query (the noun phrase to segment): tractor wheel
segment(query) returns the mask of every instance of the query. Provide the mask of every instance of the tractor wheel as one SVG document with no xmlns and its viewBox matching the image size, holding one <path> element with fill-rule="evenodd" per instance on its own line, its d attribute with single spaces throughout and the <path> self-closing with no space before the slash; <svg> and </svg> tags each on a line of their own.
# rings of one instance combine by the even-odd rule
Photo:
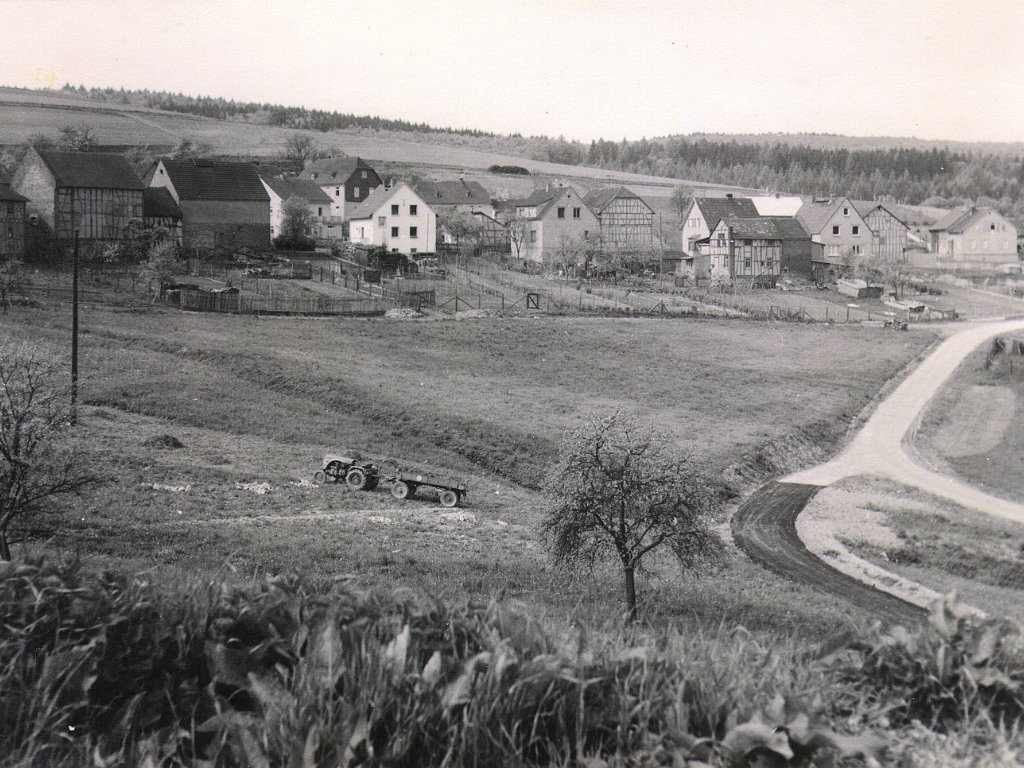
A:
<svg viewBox="0 0 1024 768">
<path fill-rule="evenodd" d="M 394 498 L 402 500 L 410 497 L 413 493 L 413 489 L 410 485 L 403 481 L 396 481 L 391 487 L 391 493 Z"/>
<path fill-rule="evenodd" d="M 355 466 L 349 470 L 346 476 L 345 481 L 348 487 L 354 490 L 363 490 L 367 484 L 367 476 L 364 470 Z"/>
<path fill-rule="evenodd" d="M 317 470 L 314 475 L 314 481 L 319 484 L 323 484 L 327 482 L 327 477 L 326 473 L 322 470 Z"/>
<path fill-rule="evenodd" d="M 455 507 L 459 499 L 458 495 L 455 491 L 449 490 L 442 490 L 439 494 L 439 500 L 442 506 L 450 508 Z"/>
</svg>

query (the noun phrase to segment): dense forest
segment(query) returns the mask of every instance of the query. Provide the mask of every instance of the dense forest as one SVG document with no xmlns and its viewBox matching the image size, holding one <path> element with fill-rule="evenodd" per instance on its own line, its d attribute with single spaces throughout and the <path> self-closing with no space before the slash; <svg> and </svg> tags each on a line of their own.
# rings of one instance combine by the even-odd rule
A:
<svg viewBox="0 0 1024 768">
<path fill-rule="evenodd" d="M 1020 224 L 1024 223 L 1024 159 L 1021 154 L 970 149 L 952 142 L 950 146 L 847 148 L 833 145 L 843 137 L 830 137 L 829 145 L 814 146 L 767 138 L 760 141 L 699 136 L 613 141 L 601 139 L 588 144 L 563 138 L 507 136 L 467 129 L 439 128 L 420 123 L 354 114 L 144 90 L 140 91 L 65 85 L 63 90 L 97 100 L 205 116 L 324 131 L 341 129 L 402 132 L 438 143 L 447 143 L 559 163 L 802 194 L 845 194 L 856 199 L 881 200 L 946 207 L 968 202 L 993 205 Z"/>
</svg>

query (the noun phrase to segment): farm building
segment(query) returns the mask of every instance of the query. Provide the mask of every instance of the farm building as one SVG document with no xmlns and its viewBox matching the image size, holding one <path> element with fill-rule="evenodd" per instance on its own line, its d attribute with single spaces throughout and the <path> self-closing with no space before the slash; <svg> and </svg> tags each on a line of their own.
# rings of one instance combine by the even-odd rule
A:
<svg viewBox="0 0 1024 768">
<path fill-rule="evenodd" d="M 858 201 L 854 204 L 872 232 L 872 254 L 890 261 L 905 260 L 908 246 L 909 227 L 881 203 L 867 203 Z"/>
<path fill-rule="evenodd" d="M 627 252 L 633 252 L 648 249 L 654 245 L 654 211 L 643 199 L 625 187 L 620 186 L 603 188 L 591 191 L 584 198 L 584 203 L 598 219 L 601 245 L 606 249 Z"/>
<path fill-rule="evenodd" d="M 4 184 L 0 184 L 0 261 L 15 259 L 20 260 L 25 257 L 26 237 L 27 198 L 16 192 L 10 187 Z"/>
<path fill-rule="evenodd" d="M 931 250 L 936 254 L 939 265 L 948 268 L 983 270 L 999 270 L 1005 265 L 1013 265 L 1018 263 L 1017 246 L 1018 233 L 1014 225 L 992 208 L 972 207 L 953 210 L 929 228 Z"/>
<path fill-rule="evenodd" d="M 722 219 L 731 217 L 738 218 L 752 218 L 760 215 L 750 198 L 737 198 L 730 194 L 721 198 L 693 198 L 683 218 L 682 231 L 682 248 L 685 253 L 691 254 L 695 243 L 708 237 Z"/>
<path fill-rule="evenodd" d="M 773 222 L 782 244 L 780 265 L 782 276 L 798 276 L 808 278 L 813 276 L 812 254 L 813 246 L 809 235 L 804 227 L 796 218 L 781 216 L 767 216 Z"/>
<path fill-rule="evenodd" d="M 291 198 L 296 198 L 302 201 L 311 218 L 305 233 L 307 237 L 321 241 L 342 241 L 342 224 L 331 214 L 333 202 L 330 196 L 319 186 L 313 182 L 299 179 L 275 178 L 261 175 L 261 180 L 270 198 L 270 229 L 272 238 L 282 234 L 282 225 L 284 218 L 284 203 Z"/>
<path fill-rule="evenodd" d="M 358 157 L 333 157 L 314 161 L 306 165 L 299 175 L 299 179 L 314 182 L 331 198 L 332 204 L 331 216 L 336 219 L 335 225 L 348 218 L 352 210 L 366 200 L 372 190 L 382 186 L 382 180 L 371 166 Z"/>
<path fill-rule="evenodd" d="M 495 210 L 487 190 L 479 182 L 460 179 L 456 181 L 419 181 L 413 184 L 413 188 L 430 206 L 439 215 L 456 212 L 461 212 L 469 214 L 482 213 L 492 218 L 495 216 Z"/>
<path fill-rule="evenodd" d="M 511 213 L 509 230 L 512 256 L 539 263 L 549 262 L 558 258 L 561 251 L 576 251 L 585 250 L 589 243 L 597 243 L 600 226 L 596 217 L 573 187 L 553 186 L 534 191 L 528 198 L 509 202 L 507 209 Z"/>
<path fill-rule="evenodd" d="M 783 240 L 774 219 L 765 217 L 741 218 L 729 218 L 720 221 L 710 235 L 707 246 L 707 254 L 710 258 L 710 270 L 726 270 L 732 280 L 739 282 L 748 282 L 753 285 L 774 287 L 781 272 L 781 263 Z"/>
<path fill-rule="evenodd" d="M 187 248 L 242 248 L 265 249 L 270 247 L 270 198 L 260 179 L 257 167 L 251 163 L 202 160 L 181 160 L 164 159 L 154 162 L 144 178 L 148 187 L 165 187 L 181 210 L 183 223 L 182 244 Z"/>
<path fill-rule="evenodd" d="M 407 183 L 401 182 L 392 187 L 378 186 L 363 203 L 351 211 L 349 222 L 350 241 L 356 245 L 380 246 L 391 252 L 406 254 L 427 254 L 436 252 L 437 216 L 428 204 Z"/>
<path fill-rule="evenodd" d="M 162 187 L 147 187 L 143 192 L 143 222 L 144 228 L 151 229 L 161 228 L 166 229 L 173 240 L 180 244 L 182 236 L 182 215 L 181 210 L 168 190 Z"/>
<path fill-rule="evenodd" d="M 30 148 L 26 153 L 13 178 L 12 189 L 30 200 L 27 210 L 29 217 L 34 216 L 52 230 L 53 236 L 59 240 L 72 240 L 76 228 L 82 241 L 114 241 L 134 238 L 143 221 L 143 185 L 126 158 L 118 154 L 99 152 L 65 152 Z"/>
</svg>

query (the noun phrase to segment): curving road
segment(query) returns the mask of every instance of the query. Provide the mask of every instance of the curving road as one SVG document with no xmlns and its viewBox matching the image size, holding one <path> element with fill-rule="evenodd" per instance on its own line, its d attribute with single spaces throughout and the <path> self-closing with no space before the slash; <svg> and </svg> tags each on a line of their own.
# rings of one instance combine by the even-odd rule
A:
<svg viewBox="0 0 1024 768">
<path fill-rule="evenodd" d="M 907 449 L 918 427 L 923 410 L 960 364 L 977 347 L 994 336 L 1024 330 L 1024 320 L 976 323 L 948 337 L 882 401 L 850 444 L 834 459 L 764 485 L 739 508 L 732 523 L 736 543 L 752 558 L 768 568 L 843 597 L 885 619 L 903 623 L 917 622 L 927 613 L 921 608 L 841 573 L 809 552 L 799 539 L 794 522 L 818 489 L 850 476 L 871 475 L 885 477 L 997 517 L 1024 524 L 1024 505 L 988 494 L 954 478 L 933 471 L 919 465 Z"/>
</svg>

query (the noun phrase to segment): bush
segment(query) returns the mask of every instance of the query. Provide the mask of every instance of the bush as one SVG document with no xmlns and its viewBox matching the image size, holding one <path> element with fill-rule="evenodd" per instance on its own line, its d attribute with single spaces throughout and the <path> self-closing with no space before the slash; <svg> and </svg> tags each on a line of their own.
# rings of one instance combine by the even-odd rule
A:
<svg viewBox="0 0 1024 768">
<path fill-rule="evenodd" d="M 291 236 L 285 235 L 280 235 L 272 239 L 275 248 L 279 250 L 300 251 L 311 251 L 315 250 L 315 240 L 302 235 Z"/>
<path fill-rule="evenodd" d="M 530 171 L 523 167 L 515 165 L 493 165 L 488 168 L 489 172 L 497 174 L 516 175 L 530 175 Z"/>
</svg>

